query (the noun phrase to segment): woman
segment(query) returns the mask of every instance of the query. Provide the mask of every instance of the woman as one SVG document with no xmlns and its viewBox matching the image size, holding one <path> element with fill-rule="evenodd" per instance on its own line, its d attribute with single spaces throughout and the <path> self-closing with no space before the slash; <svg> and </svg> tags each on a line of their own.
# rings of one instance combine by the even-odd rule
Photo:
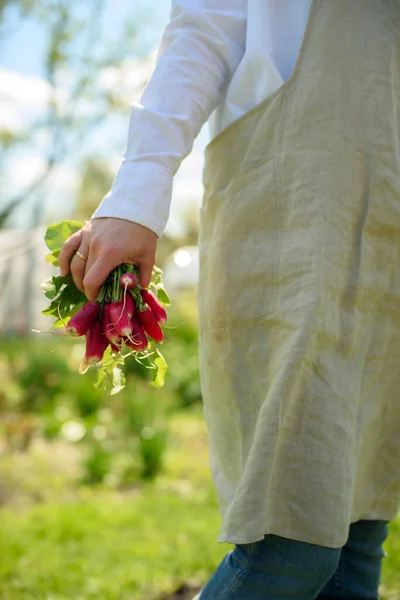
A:
<svg viewBox="0 0 400 600">
<path fill-rule="evenodd" d="M 201 213 L 199 305 L 201 373 L 205 416 L 209 431 L 211 467 L 223 518 L 219 541 L 235 544 L 197 598 L 201 600 L 307 600 L 335 598 L 378 599 L 383 541 L 400 505 L 400 414 L 398 403 L 400 340 L 400 185 L 399 104 L 400 82 L 400 3 L 396 0 L 248 0 L 175 0 L 171 20 L 164 33 L 158 64 L 139 105 L 132 109 L 127 151 L 111 190 L 88 225 L 66 243 L 59 261 L 65 274 L 70 265 L 75 282 L 92 299 L 110 270 L 121 262 L 134 262 L 140 266 L 142 286 L 149 283 L 158 238 L 167 222 L 173 175 L 209 116 L 213 140 L 207 148 L 204 181 L 205 195 Z"/>
</svg>

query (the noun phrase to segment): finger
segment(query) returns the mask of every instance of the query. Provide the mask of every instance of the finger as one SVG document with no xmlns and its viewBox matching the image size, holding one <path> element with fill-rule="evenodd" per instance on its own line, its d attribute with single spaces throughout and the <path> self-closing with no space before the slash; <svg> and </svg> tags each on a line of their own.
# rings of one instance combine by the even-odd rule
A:
<svg viewBox="0 0 400 600">
<path fill-rule="evenodd" d="M 71 262 L 70 266 L 72 277 L 76 287 L 81 291 L 85 293 L 83 281 L 85 274 L 87 263 L 87 259 L 85 260 L 75 254 Z M 79 253 L 86 257 L 88 257 L 89 247 L 82 242 L 78 249 Z"/>
<path fill-rule="evenodd" d="M 60 272 L 61 276 L 65 276 L 69 273 L 70 269 L 70 262 L 73 255 L 80 245 L 82 240 L 82 230 L 79 231 L 71 235 L 64 244 L 60 252 L 58 261 L 59 263 Z"/>
<path fill-rule="evenodd" d="M 151 279 L 152 275 L 152 271 L 154 264 L 154 260 L 147 259 L 140 262 L 139 267 L 139 276 L 140 284 L 142 288 L 147 288 L 150 284 Z"/>
<path fill-rule="evenodd" d="M 97 249 L 93 243 L 93 241 L 91 241 L 91 243 L 87 253 L 84 255 L 88 257 L 87 258 L 87 259 L 85 267 L 85 273 L 84 278 L 85 278 L 98 258 L 98 253 Z"/>
<path fill-rule="evenodd" d="M 87 270 L 83 281 L 84 291 L 89 300 L 95 300 L 98 295 L 100 288 L 112 270 L 120 264 L 120 261 L 116 261 L 111 255 L 104 255 L 102 256 L 98 256 L 94 263 Z"/>
</svg>

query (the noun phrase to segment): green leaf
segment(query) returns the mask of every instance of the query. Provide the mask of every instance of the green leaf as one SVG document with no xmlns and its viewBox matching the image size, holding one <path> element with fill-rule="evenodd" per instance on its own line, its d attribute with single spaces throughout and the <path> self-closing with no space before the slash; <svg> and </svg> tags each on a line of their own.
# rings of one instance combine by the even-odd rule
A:
<svg viewBox="0 0 400 600">
<path fill-rule="evenodd" d="M 67 308 L 69 309 L 74 307 L 76 305 L 82 305 L 86 303 L 87 299 L 85 295 L 73 285 L 68 285 L 62 289 L 60 294 L 58 298 L 60 304 L 60 308 L 64 309 Z"/>
<path fill-rule="evenodd" d="M 54 315 L 57 316 L 58 314 L 59 301 L 57 300 L 53 300 L 49 306 L 41 312 L 43 313 L 41 314 L 50 316 Z"/>
<path fill-rule="evenodd" d="M 60 302 L 60 297 L 54 299 L 48 308 L 42 311 L 42 314 L 55 317 L 63 320 L 66 322 L 69 316 L 70 317 L 82 307 L 85 302 L 74 303 L 69 305 L 68 303 L 64 303 Z M 61 326 L 60 324 L 56 326 Z"/>
<path fill-rule="evenodd" d="M 170 299 L 167 293 L 164 288 L 160 286 L 161 287 L 156 287 L 156 293 L 159 300 L 163 305 L 168 306 L 171 304 Z"/>
<path fill-rule="evenodd" d="M 116 365 L 113 369 L 112 374 L 112 388 L 110 392 L 110 395 L 114 395 L 120 392 L 125 387 L 126 381 L 124 373 L 121 367 Z"/>
<path fill-rule="evenodd" d="M 61 319 L 60 318 L 55 321 L 55 323 L 53 323 L 52 328 L 64 328 L 67 324 L 70 318 L 66 316 Z"/>
<path fill-rule="evenodd" d="M 107 372 L 103 369 L 99 368 L 98 371 L 97 379 L 94 385 L 95 388 L 100 389 L 98 388 L 103 388 L 105 387 Z"/>
<path fill-rule="evenodd" d="M 165 377 L 167 370 L 168 366 L 166 361 L 158 349 L 156 349 L 157 357 L 154 361 L 156 368 L 156 375 L 154 380 L 149 384 L 153 387 L 159 389 L 163 387 L 165 382 Z"/>
<path fill-rule="evenodd" d="M 54 256 L 52 253 L 48 253 L 45 258 L 46 262 L 52 264 L 53 266 L 58 267 L 59 265 L 58 261 L 58 257 Z"/>
<path fill-rule="evenodd" d="M 74 233 L 82 228 L 85 224 L 75 221 L 70 221 L 66 220 L 59 223 L 53 224 L 49 226 L 46 232 L 45 237 L 45 241 L 47 246 L 53 255 L 57 257 L 66 240 Z"/>
<path fill-rule="evenodd" d="M 96 388 L 101 388 L 110 393 L 110 395 L 114 395 L 120 392 L 125 386 L 125 376 L 123 371 L 124 357 L 122 356 L 115 357 L 113 355 L 110 346 L 105 351 L 101 365 L 98 369 L 98 373 L 96 383 L 94 384 Z"/>
<path fill-rule="evenodd" d="M 52 277 L 41 283 L 41 289 L 47 298 L 52 299 L 57 295 L 57 291 Z"/>
<path fill-rule="evenodd" d="M 54 299 L 60 290 L 62 286 L 69 282 L 69 277 L 54 276 L 41 283 L 41 288 L 46 297 L 50 299 Z"/>
<path fill-rule="evenodd" d="M 76 288 L 70 273 L 66 277 L 54 276 L 42 283 L 42 289 L 46 296 L 52 301 L 49 307 L 42 311 L 42 314 L 56 317 L 59 319 L 64 319 L 71 316 L 82 306 L 87 302 L 85 295 Z"/>
<path fill-rule="evenodd" d="M 162 270 L 158 267 L 154 265 L 152 272 L 152 277 L 151 284 L 155 287 L 162 286 L 163 284 L 163 274 Z"/>
<path fill-rule="evenodd" d="M 112 353 L 110 346 L 108 346 L 105 351 L 103 355 L 102 364 L 103 365 L 107 363 L 108 363 L 113 360 Z M 103 366 L 103 370 L 107 371 L 107 369 Z"/>
</svg>

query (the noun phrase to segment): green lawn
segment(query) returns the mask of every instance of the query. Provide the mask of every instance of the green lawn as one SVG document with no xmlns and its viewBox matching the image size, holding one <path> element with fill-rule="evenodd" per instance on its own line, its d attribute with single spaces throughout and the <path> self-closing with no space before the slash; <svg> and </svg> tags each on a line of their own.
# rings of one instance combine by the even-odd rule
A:
<svg viewBox="0 0 400 600">
<path fill-rule="evenodd" d="M 180 494 L 148 488 L 145 493 L 120 498 L 107 495 L 62 505 L 42 505 L 18 515 L 6 510 L 2 515 L 2 532 L 0 544 L 0 565 L 1 597 L 5 600 L 30 600 L 34 598 L 57 600 L 76 600 L 93 598 L 116 600 L 153 598 L 156 591 L 176 589 L 180 583 L 188 580 L 202 584 L 224 552 L 215 543 L 218 519 L 214 503 L 207 493 L 193 495 L 189 499 Z"/>
<path fill-rule="evenodd" d="M 200 586 L 205 582 L 223 556 L 233 546 L 216 542 L 220 521 L 215 495 L 209 472 L 206 431 L 200 412 L 195 410 L 192 414 L 175 415 L 171 424 L 173 442 L 166 458 L 166 472 L 154 482 L 121 492 L 105 488 L 73 487 L 74 469 L 64 452 L 59 449 L 45 456 L 40 451 L 31 459 L 21 456 L 0 462 L 0 478 L 20 493 L 9 496 L 7 506 L 0 510 L 0 600 L 84 600 L 94 598 L 101 600 L 152 600 L 164 592 L 172 592 L 185 582 Z M 63 472 L 57 473 L 57 462 L 65 465 Z"/>
<path fill-rule="evenodd" d="M 14 497 L 13 504 L 0 510 L 0 598 L 6 600 L 83 600 L 95 598 L 99 600 L 153 600 L 160 592 L 173 591 L 182 581 L 202 585 L 231 546 L 216 543 L 220 522 L 218 510 L 209 472 L 205 427 L 198 412 L 191 415 L 177 415 L 172 423 L 175 442 L 168 455 L 166 473 L 153 484 L 121 493 L 105 489 L 78 488 L 67 490 L 61 485 L 56 493 L 46 496 L 39 503 L 31 502 L 41 478 L 25 487 L 22 499 Z M 384 600 L 400 600 L 400 523 L 394 523 L 386 548 L 388 556 L 385 560 L 383 586 Z M 14 485 L 30 465 L 14 468 Z"/>
<path fill-rule="evenodd" d="M 385 550 L 387 554 L 383 564 L 382 591 L 382 599 L 387 600 L 400 600 L 400 519 L 395 522 L 391 523 L 391 528 L 389 537 L 385 545 Z"/>
</svg>

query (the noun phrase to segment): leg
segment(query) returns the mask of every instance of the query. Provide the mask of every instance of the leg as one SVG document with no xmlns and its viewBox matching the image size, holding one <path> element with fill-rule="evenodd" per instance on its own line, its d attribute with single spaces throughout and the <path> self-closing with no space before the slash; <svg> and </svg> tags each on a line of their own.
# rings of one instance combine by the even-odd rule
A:
<svg viewBox="0 0 400 600">
<path fill-rule="evenodd" d="M 319 600 L 330 600 L 335 598 L 350 599 L 377 600 L 381 574 L 381 565 L 384 554 L 382 547 L 388 533 L 388 523 L 384 521 L 359 521 L 350 526 L 349 538 L 342 550 L 337 571 L 318 597 Z"/>
<path fill-rule="evenodd" d="M 314 600 L 335 572 L 339 561 L 341 549 L 332 549 L 287 539 L 272 535 L 266 535 L 262 541 L 250 544 L 238 545 L 224 558 L 214 574 L 202 590 L 198 598 L 204 600 Z"/>
</svg>

